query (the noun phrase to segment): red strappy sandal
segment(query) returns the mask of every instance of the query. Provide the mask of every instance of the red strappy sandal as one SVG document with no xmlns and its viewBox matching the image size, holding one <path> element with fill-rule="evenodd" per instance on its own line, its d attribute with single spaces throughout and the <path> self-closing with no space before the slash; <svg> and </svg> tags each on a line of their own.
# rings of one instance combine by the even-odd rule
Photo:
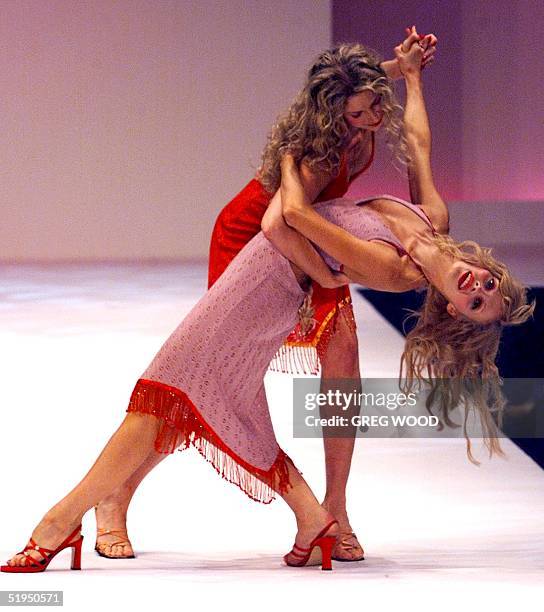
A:
<svg viewBox="0 0 544 612">
<path fill-rule="evenodd" d="M 309 548 L 304 548 L 299 546 L 295 543 L 289 554 L 299 558 L 295 563 L 289 561 L 286 554 L 283 559 L 286 565 L 294 567 L 302 567 L 308 565 L 316 565 L 320 562 L 314 563 L 317 559 L 315 556 L 312 560 L 312 553 L 317 546 L 321 549 L 321 562 L 322 570 L 332 570 L 331 553 L 336 542 L 337 536 L 325 535 L 334 524 L 338 524 L 338 520 L 333 520 L 327 524 L 311 542 Z"/>
<path fill-rule="evenodd" d="M 33 573 L 45 571 L 51 561 L 59 552 L 68 547 L 72 547 L 71 570 L 81 570 L 81 552 L 83 540 L 83 535 L 80 535 L 79 540 L 71 541 L 81 529 L 81 523 L 61 544 L 58 548 L 54 550 L 41 547 L 31 538 L 25 548 L 17 554 L 24 554 L 26 558 L 24 566 L 16 566 L 4 565 L 0 567 L 0 571 L 14 573 Z M 43 558 L 39 560 L 32 557 L 28 551 L 35 550 L 39 552 Z"/>
</svg>

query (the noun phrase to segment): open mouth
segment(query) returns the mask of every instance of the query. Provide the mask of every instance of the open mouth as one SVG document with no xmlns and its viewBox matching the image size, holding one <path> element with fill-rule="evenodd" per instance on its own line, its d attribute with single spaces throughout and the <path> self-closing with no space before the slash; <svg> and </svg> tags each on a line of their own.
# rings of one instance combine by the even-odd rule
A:
<svg viewBox="0 0 544 612">
<path fill-rule="evenodd" d="M 471 271 L 465 271 L 460 277 L 458 281 L 458 289 L 463 290 L 470 289 L 474 281 L 474 276 Z"/>
</svg>

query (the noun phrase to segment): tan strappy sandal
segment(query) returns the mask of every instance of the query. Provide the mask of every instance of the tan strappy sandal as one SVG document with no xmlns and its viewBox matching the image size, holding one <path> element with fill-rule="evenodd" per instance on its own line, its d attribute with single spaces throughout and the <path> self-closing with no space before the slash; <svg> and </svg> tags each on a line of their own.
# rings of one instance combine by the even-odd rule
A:
<svg viewBox="0 0 544 612">
<path fill-rule="evenodd" d="M 364 550 L 360 544 L 355 533 L 353 532 L 342 532 L 338 534 L 337 541 L 333 551 L 332 559 L 338 561 L 347 562 L 351 562 L 364 560 Z M 338 555 L 342 552 L 350 554 L 360 549 L 361 553 L 358 557 L 343 557 Z M 355 544 L 353 543 L 353 539 L 355 539 Z"/>
<path fill-rule="evenodd" d="M 110 559 L 130 559 L 135 558 L 135 555 L 115 556 L 108 555 L 103 552 L 103 549 L 108 546 L 112 547 L 118 545 L 126 545 L 128 544 L 132 546 L 128 538 L 128 532 L 124 529 L 111 529 L 97 528 L 97 539 L 95 545 L 95 551 L 102 557 Z M 104 535 L 114 535 L 122 539 L 105 544 L 99 545 L 98 538 Z M 98 508 L 95 505 L 95 510 Z"/>
<path fill-rule="evenodd" d="M 131 544 L 128 539 L 128 535 L 126 530 L 118 530 L 110 529 L 106 530 L 98 527 L 97 532 L 97 538 L 103 535 L 115 535 L 125 539 L 122 539 L 105 544 L 99 545 L 97 540 L 95 546 L 95 550 L 100 556 L 111 559 L 128 559 L 135 558 L 135 555 L 114 556 L 108 555 L 103 552 L 100 547 L 104 548 L 108 546 L 112 547 L 118 545 L 122 545 Z"/>
</svg>

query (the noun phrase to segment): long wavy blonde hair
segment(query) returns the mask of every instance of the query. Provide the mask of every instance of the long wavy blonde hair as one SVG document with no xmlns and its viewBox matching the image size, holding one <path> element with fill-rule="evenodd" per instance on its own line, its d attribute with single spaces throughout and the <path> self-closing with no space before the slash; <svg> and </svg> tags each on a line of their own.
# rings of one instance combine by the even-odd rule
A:
<svg viewBox="0 0 544 612">
<path fill-rule="evenodd" d="M 521 324 L 529 319 L 535 309 L 535 302 L 527 304 L 527 288 L 512 276 L 506 266 L 491 255 L 491 249 L 482 247 L 472 241 L 457 243 L 449 236 L 438 234 L 434 239 L 441 252 L 488 270 L 498 281 L 498 288 L 503 299 L 502 312 L 499 320 L 486 324 L 480 324 L 461 316 L 453 319 L 446 310 L 448 300 L 432 285 L 427 286 L 425 302 L 419 311 L 412 311 L 411 316 L 417 319 L 416 324 L 406 337 L 405 348 L 401 358 L 400 371 L 401 386 L 407 392 L 424 381 L 430 385 L 430 391 L 426 399 L 426 410 L 433 415 L 432 406 L 438 405 L 438 414 L 441 426 L 460 427 L 450 419 L 451 411 L 458 406 L 464 406 L 463 432 L 467 445 L 467 454 L 470 461 L 478 465 L 471 451 L 471 445 L 467 430 L 467 422 L 471 410 L 478 414 L 485 443 L 490 457 L 494 454 L 504 455 L 498 440 L 505 401 L 501 391 L 501 381 L 495 359 L 498 351 L 501 332 L 504 326 Z"/>
<path fill-rule="evenodd" d="M 286 112 L 278 118 L 269 135 L 257 173 L 258 178 L 268 192 L 273 193 L 278 189 L 281 180 L 280 159 L 288 149 L 297 163 L 304 159 L 308 166 L 333 177 L 338 173 L 342 154 L 349 143 L 353 134 L 343 115 L 348 98 L 364 91 L 372 91 L 381 96 L 381 104 L 384 115 L 383 124 L 389 145 L 396 153 L 397 159 L 404 163 L 409 158 L 402 130 L 402 108 L 398 102 L 389 79 L 379 65 L 381 60 L 375 52 L 358 43 L 343 43 L 320 54 L 309 70 L 306 82 Z"/>
</svg>

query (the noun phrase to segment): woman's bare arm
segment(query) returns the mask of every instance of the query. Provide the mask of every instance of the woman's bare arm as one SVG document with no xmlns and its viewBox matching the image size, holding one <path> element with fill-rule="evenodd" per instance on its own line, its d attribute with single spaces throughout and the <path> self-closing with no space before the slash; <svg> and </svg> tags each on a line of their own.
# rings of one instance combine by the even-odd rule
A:
<svg viewBox="0 0 544 612">
<path fill-rule="evenodd" d="M 281 190 L 278 190 L 272 198 L 262 220 L 261 227 L 264 234 L 276 247 L 283 255 L 324 288 L 333 288 L 348 283 L 342 275 L 335 275 L 307 238 L 294 229 L 286 224 L 283 216 L 282 207 Z M 329 177 L 312 172 L 306 165 L 302 163 L 300 179 L 309 201 L 314 201 L 329 181 Z"/>
<path fill-rule="evenodd" d="M 431 132 L 424 100 L 420 64 L 423 51 L 417 44 L 413 44 L 407 53 L 401 45 L 395 49 L 401 70 L 404 72 L 407 93 L 404 117 L 404 131 L 411 160 L 409 167 L 409 174 L 410 190 L 412 201 L 422 207 L 439 233 L 447 233 L 449 229 L 449 215 L 447 207 L 437 190 L 434 183 L 431 167 Z"/>
<path fill-rule="evenodd" d="M 302 186 L 299 172 L 291 156 L 285 156 L 282 162 L 282 180 L 281 187 L 284 217 L 288 224 L 303 233 L 309 239 L 344 265 L 344 273 L 352 280 L 371 288 L 388 291 L 404 291 L 421 285 L 425 280 L 409 258 L 399 256 L 396 250 L 383 243 L 366 241 L 357 238 L 343 229 L 325 219 L 314 210 Z"/>
<path fill-rule="evenodd" d="M 312 209 L 302 212 L 298 208 L 284 207 L 284 213 L 287 223 L 303 233 L 311 240 L 344 265 L 344 274 L 354 281 L 372 289 L 396 292 L 404 291 L 421 286 L 424 282 L 424 278 L 407 256 L 401 257 L 396 250 L 385 244 L 363 240 L 359 239 L 343 229 L 325 219 Z"/>
<path fill-rule="evenodd" d="M 372 245 L 380 247 L 383 251 L 380 255 L 376 250 L 376 255 L 382 258 L 379 270 L 374 274 L 366 269 L 363 275 L 348 266 L 343 267 L 344 274 L 353 282 L 360 284 L 368 288 L 383 291 L 401 293 L 426 286 L 426 280 L 424 276 L 407 255 L 400 256 L 394 252 L 393 248 L 388 246 L 371 243 Z"/>
</svg>

